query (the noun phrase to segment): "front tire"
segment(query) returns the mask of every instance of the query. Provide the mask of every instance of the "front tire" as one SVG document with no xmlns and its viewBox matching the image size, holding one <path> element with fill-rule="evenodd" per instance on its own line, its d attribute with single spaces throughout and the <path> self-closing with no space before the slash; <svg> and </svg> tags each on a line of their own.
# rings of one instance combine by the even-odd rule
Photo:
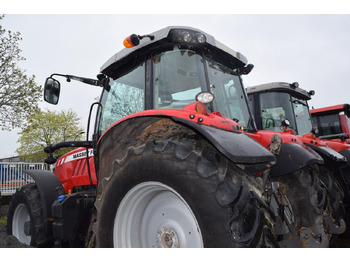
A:
<svg viewBox="0 0 350 262">
<path fill-rule="evenodd" d="M 17 189 L 16 193 L 13 195 L 9 206 L 9 210 L 7 224 L 7 233 L 14 236 L 22 243 L 28 245 L 37 247 L 42 246 L 46 243 L 47 239 L 46 234 L 46 225 L 43 216 L 43 209 L 39 191 L 35 184 L 29 184 Z"/>
<path fill-rule="evenodd" d="M 245 174 L 236 166 L 228 161 L 208 143 L 201 139 L 193 138 L 176 138 L 154 141 L 149 141 L 139 147 L 131 147 L 123 158 L 114 160 L 112 174 L 103 176 L 95 205 L 97 210 L 97 220 L 95 228 L 97 247 L 262 247 L 275 245 L 270 231 L 271 225 L 265 214 L 264 210 L 256 199 L 261 192 L 253 178 Z"/>
</svg>

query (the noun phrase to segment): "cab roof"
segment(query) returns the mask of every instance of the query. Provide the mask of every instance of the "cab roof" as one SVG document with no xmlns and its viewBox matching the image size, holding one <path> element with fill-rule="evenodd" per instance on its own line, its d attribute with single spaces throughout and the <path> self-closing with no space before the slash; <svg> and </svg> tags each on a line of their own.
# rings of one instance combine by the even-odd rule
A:
<svg viewBox="0 0 350 262">
<path fill-rule="evenodd" d="M 307 91 L 296 86 L 294 83 L 292 84 L 285 82 L 270 82 L 272 83 L 267 83 L 259 85 L 247 87 L 247 91 L 248 95 L 251 94 L 257 93 L 272 92 L 286 92 L 297 98 L 306 100 L 310 100 L 311 98 L 311 93 Z"/>
<path fill-rule="evenodd" d="M 135 59 L 141 57 L 150 53 L 154 50 L 164 45 L 171 44 L 171 40 L 169 38 L 169 34 L 172 29 L 184 30 L 190 30 L 202 33 L 206 36 L 206 42 L 205 46 L 216 51 L 220 51 L 221 55 L 229 56 L 240 68 L 246 65 L 248 61 L 246 57 L 240 53 L 235 51 L 218 41 L 212 36 L 198 29 L 190 27 L 176 26 L 170 26 L 163 29 L 154 32 L 149 35 L 155 36 L 153 40 L 147 37 L 141 39 L 139 45 L 131 48 L 125 48 L 120 51 L 114 55 L 101 66 L 100 72 L 110 76 L 113 72 L 121 68 L 131 62 L 133 63 Z"/>
<path fill-rule="evenodd" d="M 340 112 L 349 112 L 350 114 L 350 108 L 349 104 L 341 104 L 337 105 L 331 106 L 315 109 L 312 109 L 310 112 L 310 113 L 315 115 L 318 114 L 324 114 Z"/>
</svg>

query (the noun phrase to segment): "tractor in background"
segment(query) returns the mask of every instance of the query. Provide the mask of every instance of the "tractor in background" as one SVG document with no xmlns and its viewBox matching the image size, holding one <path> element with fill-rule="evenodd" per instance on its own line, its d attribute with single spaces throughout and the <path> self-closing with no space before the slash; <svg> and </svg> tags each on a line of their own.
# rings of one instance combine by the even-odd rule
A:
<svg viewBox="0 0 350 262">
<path fill-rule="evenodd" d="M 324 140 L 316 137 L 317 133 L 317 129 L 312 124 L 311 118 L 307 101 L 316 93 L 312 90 L 310 92 L 300 88 L 298 83 L 274 82 L 255 86 L 247 87 L 247 91 L 252 110 L 259 130 L 273 131 L 285 133 L 289 132 L 294 134 L 308 147 L 321 155 L 325 162 L 321 167 L 319 176 L 328 193 L 330 202 L 333 212 L 329 211 L 336 222 L 333 231 L 342 234 L 345 230 L 345 225 L 344 220 L 349 221 L 349 183 L 350 171 L 349 167 L 350 161 L 350 145 L 342 143 L 338 141 Z"/>
<path fill-rule="evenodd" d="M 339 142 L 344 142 L 349 143 L 348 139 L 350 135 L 350 104 L 341 104 L 338 105 L 320 108 L 310 110 L 313 126 L 318 129 L 317 137 L 320 137 L 322 139 L 331 140 Z"/>
</svg>

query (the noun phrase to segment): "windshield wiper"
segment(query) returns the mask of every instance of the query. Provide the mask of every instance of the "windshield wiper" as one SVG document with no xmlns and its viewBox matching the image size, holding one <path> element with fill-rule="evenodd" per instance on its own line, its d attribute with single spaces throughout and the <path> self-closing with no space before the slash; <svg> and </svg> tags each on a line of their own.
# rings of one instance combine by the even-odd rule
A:
<svg viewBox="0 0 350 262">
<path fill-rule="evenodd" d="M 303 102 L 302 102 L 299 100 L 292 100 L 292 103 L 295 103 L 303 105 L 307 107 L 307 104 Z"/>
<path fill-rule="evenodd" d="M 217 62 L 211 61 L 212 62 L 208 63 L 210 68 L 211 68 L 215 69 L 224 73 L 232 74 L 233 75 L 237 75 L 237 73 L 233 70 Z"/>
</svg>

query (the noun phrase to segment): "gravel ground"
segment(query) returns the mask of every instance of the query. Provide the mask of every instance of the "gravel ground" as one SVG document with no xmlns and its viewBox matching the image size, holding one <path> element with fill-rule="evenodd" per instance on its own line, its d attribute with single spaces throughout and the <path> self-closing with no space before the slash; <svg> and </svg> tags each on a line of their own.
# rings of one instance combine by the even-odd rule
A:
<svg viewBox="0 0 350 262">
<path fill-rule="evenodd" d="M 3 205 L 1 206 L 0 215 L 0 248 L 30 248 L 31 246 L 26 245 L 19 242 L 15 237 L 11 236 L 6 233 L 6 222 L 4 222 L 6 218 L 8 210 L 8 206 L 7 205 Z M 350 248 L 350 238 L 340 237 L 339 238 L 336 242 L 333 247 L 338 248 Z"/>
</svg>

